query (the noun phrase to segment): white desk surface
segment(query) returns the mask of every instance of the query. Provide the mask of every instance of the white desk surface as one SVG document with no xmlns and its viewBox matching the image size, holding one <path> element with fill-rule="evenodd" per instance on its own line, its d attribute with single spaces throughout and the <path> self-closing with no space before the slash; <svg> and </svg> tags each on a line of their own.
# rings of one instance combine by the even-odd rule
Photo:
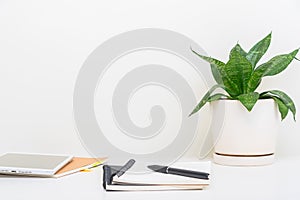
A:
<svg viewBox="0 0 300 200">
<path fill-rule="evenodd" d="M 4 176 L 0 176 L 0 199 L 7 200 L 25 199 L 36 200 L 70 199 L 75 200 L 89 199 L 127 200 L 144 199 L 142 200 L 176 199 L 181 200 L 186 199 L 190 200 L 194 199 L 213 200 L 217 199 L 240 200 L 253 200 L 257 199 L 264 200 L 279 200 L 283 199 L 292 200 L 300 199 L 300 190 L 299 186 L 300 172 L 300 156 L 278 160 L 273 165 L 260 167 L 229 167 L 212 164 L 211 185 L 208 189 L 201 191 L 177 191 L 139 192 L 105 192 L 102 187 L 102 177 L 100 168 L 96 169 L 92 172 L 83 173 L 79 173 L 57 179 L 39 178 L 25 178 Z"/>
</svg>

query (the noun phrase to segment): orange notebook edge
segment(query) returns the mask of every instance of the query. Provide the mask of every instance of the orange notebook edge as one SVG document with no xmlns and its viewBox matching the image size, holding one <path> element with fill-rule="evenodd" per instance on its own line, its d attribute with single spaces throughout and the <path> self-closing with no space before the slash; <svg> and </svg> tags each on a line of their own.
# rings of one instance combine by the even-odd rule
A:
<svg viewBox="0 0 300 200">
<path fill-rule="evenodd" d="M 82 171 L 83 170 L 92 168 L 102 164 L 106 161 L 107 158 L 94 158 L 78 157 L 74 157 L 72 160 L 58 171 L 57 171 L 53 177 L 56 178 L 57 178 L 71 174 Z"/>
</svg>

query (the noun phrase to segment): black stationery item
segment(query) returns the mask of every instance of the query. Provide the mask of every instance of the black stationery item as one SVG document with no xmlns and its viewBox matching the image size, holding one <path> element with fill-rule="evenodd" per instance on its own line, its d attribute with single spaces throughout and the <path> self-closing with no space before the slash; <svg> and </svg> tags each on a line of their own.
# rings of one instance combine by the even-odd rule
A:
<svg viewBox="0 0 300 200">
<path fill-rule="evenodd" d="M 129 169 L 134 165 L 135 161 L 134 159 L 130 159 L 124 166 L 114 166 L 104 165 L 103 168 L 103 185 L 104 189 L 107 189 L 107 185 L 111 185 L 112 184 L 112 180 L 114 176 L 118 176 L 119 177 L 121 176 Z"/>
<path fill-rule="evenodd" d="M 208 180 L 209 173 L 202 172 L 189 170 L 174 168 L 173 168 L 166 166 L 155 165 L 151 165 L 147 167 L 156 172 L 168 174 L 170 174 L 195 178 Z"/>
<path fill-rule="evenodd" d="M 120 168 L 118 172 L 117 171 L 116 176 L 120 177 L 121 176 L 129 169 L 134 165 L 135 161 L 134 159 L 130 159 L 124 166 Z"/>
<path fill-rule="evenodd" d="M 112 178 L 112 171 L 111 167 L 107 165 L 103 165 L 103 187 L 106 191 L 107 187 L 107 185 L 111 184 Z"/>
<path fill-rule="evenodd" d="M 124 166 L 119 166 L 103 165 L 103 186 L 106 191 L 135 191 L 168 190 L 199 190 L 203 189 L 209 185 L 209 179 L 197 179 L 184 176 L 175 176 L 167 174 L 159 173 L 131 173 L 127 170 L 136 162 L 132 161 L 128 161 Z M 204 162 L 202 163 L 197 163 L 196 169 L 203 169 L 209 171 L 210 166 L 210 162 Z M 188 169 L 190 165 L 193 168 L 190 163 L 185 165 Z"/>
<path fill-rule="evenodd" d="M 108 165 L 103 165 L 103 186 L 106 191 L 107 187 L 108 186 L 114 184 L 112 183 L 113 181 L 113 177 L 119 172 L 122 167 L 124 167 L 124 166 Z"/>
</svg>

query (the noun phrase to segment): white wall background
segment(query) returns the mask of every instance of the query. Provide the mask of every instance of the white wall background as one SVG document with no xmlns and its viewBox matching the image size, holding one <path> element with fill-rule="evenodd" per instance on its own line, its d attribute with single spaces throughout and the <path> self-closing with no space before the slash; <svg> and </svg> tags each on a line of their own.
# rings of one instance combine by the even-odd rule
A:
<svg viewBox="0 0 300 200">
<path fill-rule="evenodd" d="M 76 133 L 72 115 L 72 101 L 73 87 L 80 67 L 91 51 L 104 41 L 116 34 L 139 28 L 152 27 L 170 29 L 181 33 L 191 38 L 203 47 L 208 54 L 223 60 L 227 60 L 227 53 L 235 44 L 238 40 L 247 49 L 258 40 L 273 30 L 273 42 L 264 60 L 268 59 L 273 55 L 279 53 L 285 53 L 300 47 L 300 28 L 299 24 L 300 14 L 300 2 L 296 0 L 251 0 L 247 1 L 233 0 L 222 1 L 210 0 L 126 0 L 97 1 L 93 0 L 53 0 L 49 1 L 33 0 L 0 0 L 0 154 L 10 151 L 18 151 L 64 153 L 79 155 L 87 154 L 81 145 Z M 283 123 L 278 143 L 278 157 L 284 157 L 295 155 L 300 155 L 300 119 L 298 114 L 296 124 L 290 115 Z M 300 110 L 300 95 L 299 88 L 300 62 L 295 62 L 282 74 L 272 79 L 268 79 L 263 82 L 264 88 L 281 89 L 293 97 Z"/>
</svg>

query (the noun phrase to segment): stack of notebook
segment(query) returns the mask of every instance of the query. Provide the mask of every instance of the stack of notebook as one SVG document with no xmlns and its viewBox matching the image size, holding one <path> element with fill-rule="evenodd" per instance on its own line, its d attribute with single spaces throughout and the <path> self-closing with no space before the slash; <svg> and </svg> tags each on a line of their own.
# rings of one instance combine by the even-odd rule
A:
<svg viewBox="0 0 300 200">
<path fill-rule="evenodd" d="M 206 162 L 187 162 L 177 163 L 171 166 L 173 170 L 174 169 L 178 169 L 184 172 L 185 171 L 200 173 L 205 175 L 197 178 L 193 177 L 186 176 L 186 174 L 178 175 L 179 174 L 159 172 L 159 170 L 151 172 L 145 173 L 134 173 L 129 171 L 125 171 L 119 175 L 117 175 L 122 166 L 115 166 L 103 165 L 103 186 L 105 190 L 110 191 L 138 191 L 161 190 L 201 190 L 209 185 L 209 179 L 210 167 L 211 163 L 208 161 Z"/>
</svg>

